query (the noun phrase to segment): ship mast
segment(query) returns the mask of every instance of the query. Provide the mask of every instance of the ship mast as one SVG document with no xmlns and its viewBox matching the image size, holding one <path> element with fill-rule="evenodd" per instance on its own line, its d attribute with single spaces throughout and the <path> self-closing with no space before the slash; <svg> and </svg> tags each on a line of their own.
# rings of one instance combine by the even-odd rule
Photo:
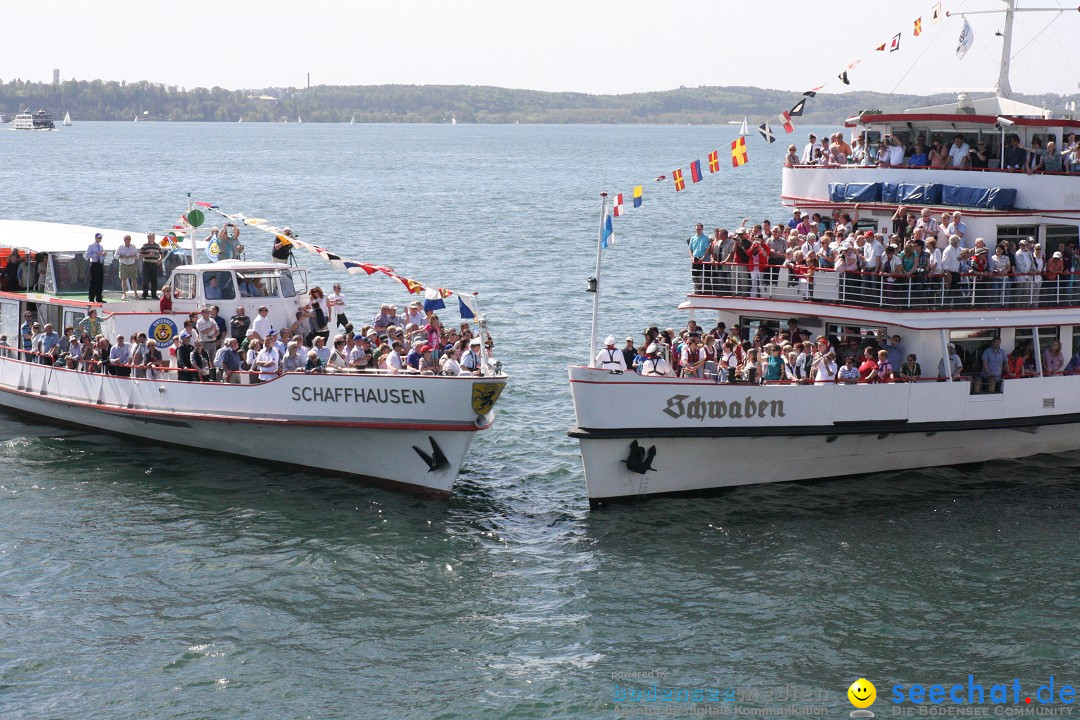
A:
<svg viewBox="0 0 1080 720">
<path fill-rule="evenodd" d="M 1007 6 L 1005 13 L 1005 23 L 1002 42 L 1002 52 L 998 78 L 995 88 L 995 95 L 1000 98 L 1009 98 L 1012 93 L 1009 76 L 1011 61 L 1011 48 L 1012 32 L 1016 0 L 1004 0 Z"/>
<path fill-rule="evenodd" d="M 1014 14 L 1018 12 L 1051 12 L 1064 13 L 1066 9 L 1059 7 L 1029 8 L 1017 8 L 1017 0 L 1001 0 L 1006 4 L 1006 9 L 994 10 L 979 10 L 955 13 L 947 12 L 947 16 L 960 16 L 1005 13 L 1004 29 L 1002 35 L 1002 52 L 997 82 L 995 86 L 995 95 L 1000 98 L 1008 98 L 1013 94 L 1009 78 L 1011 63 L 1011 51 Z"/>
</svg>

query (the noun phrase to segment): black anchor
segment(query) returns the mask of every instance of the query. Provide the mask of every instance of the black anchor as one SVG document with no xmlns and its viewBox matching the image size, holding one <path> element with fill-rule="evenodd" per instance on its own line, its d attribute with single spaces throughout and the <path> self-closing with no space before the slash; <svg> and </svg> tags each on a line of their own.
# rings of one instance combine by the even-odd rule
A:
<svg viewBox="0 0 1080 720">
<path fill-rule="evenodd" d="M 629 457 L 624 461 L 631 472 L 643 474 L 649 471 L 656 471 L 652 466 L 652 462 L 656 454 L 656 449 L 655 445 L 649 447 L 648 451 L 641 447 L 636 439 L 631 444 Z"/>
<path fill-rule="evenodd" d="M 430 455 L 417 446 L 412 446 L 412 448 L 429 467 L 428 472 L 432 472 L 449 464 L 448 460 L 432 436 L 428 437 L 433 451 Z"/>
</svg>

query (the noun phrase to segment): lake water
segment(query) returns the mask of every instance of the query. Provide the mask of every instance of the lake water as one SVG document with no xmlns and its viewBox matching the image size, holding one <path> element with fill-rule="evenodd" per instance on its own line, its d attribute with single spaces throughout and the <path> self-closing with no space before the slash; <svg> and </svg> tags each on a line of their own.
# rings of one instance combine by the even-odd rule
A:
<svg viewBox="0 0 1080 720">
<path fill-rule="evenodd" d="M 350 258 L 390 265 L 405 276 L 478 292 L 511 381 L 492 430 L 479 435 L 451 501 L 424 501 L 317 475 L 0 418 L 0 719 L 85 718 L 598 718 L 615 716 L 614 695 L 626 687 L 714 688 L 737 699 L 698 707 L 724 710 L 815 704 L 837 717 L 850 711 L 845 689 L 859 676 L 877 683 L 879 717 L 892 684 L 1019 681 L 1032 690 L 1054 674 L 1058 684 L 1079 682 L 1080 579 L 1076 570 L 1080 455 L 735 490 L 714 499 L 662 499 L 590 514 L 576 445 L 564 433 L 574 422 L 564 367 L 587 358 L 591 298 L 583 290 L 594 263 L 600 190 L 626 193 L 644 183 L 646 205 L 615 221 L 617 242 L 604 259 L 601 335 L 638 336 L 644 327 L 685 321 L 674 309 L 689 284 L 684 241 L 696 223 L 735 226 L 741 218 L 786 217 L 777 199 L 785 136 L 772 146 L 748 137 L 749 165 L 730 168 L 731 127 L 452 126 L 79 123 L 52 133 L 0 132 L 0 216 L 144 230 L 166 230 L 186 207 L 186 195 L 286 225 Z M 408 300 L 401 286 L 388 278 L 336 275 L 316 256 L 299 258 L 322 285 L 343 279 L 355 318 L 374 317 L 381 302 Z M 696 158 L 706 164 L 704 181 L 680 193 L 652 179 Z M 249 257 L 266 257 L 270 242 L 247 229 Z M 710 176 L 704 156 L 720 149 L 721 171 Z M 612 673 L 665 673 L 657 680 L 616 678 Z"/>
</svg>

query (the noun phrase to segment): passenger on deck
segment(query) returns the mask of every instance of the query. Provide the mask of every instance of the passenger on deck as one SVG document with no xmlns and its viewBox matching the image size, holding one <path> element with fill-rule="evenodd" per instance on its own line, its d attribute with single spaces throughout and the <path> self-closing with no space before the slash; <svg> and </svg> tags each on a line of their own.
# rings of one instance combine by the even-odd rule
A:
<svg viewBox="0 0 1080 720">
<path fill-rule="evenodd" d="M 949 148 L 949 166 L 955 168 L 962 168 L 970 166 L 970 146 L 966 143 L 962 134 L 957 133 L 954 137 L 953 145 Z"/>
<path fill-rule="evenodd" d="M 165 285 L 161 290 L 161 294 L 159 302 L 159 312 L 163 314 L 172 314 L 172 291 L 170 285 Z"/>
<path fill-rule="evenodd" d="M 938 136 L 932 139 L 930 150 L 928 155 L 931 168 L 945 168 L 950 156 L 943 146 L 943 141 Z"/>
<path fill-rule="evenodd" d="M 194 352 L 194 348 L 191 341 L 192 337 L 189 332 L 185 331 L 180 333 L 179 337 L 181 344 L 177 351 L 177 367 L 180 368 L 178 375 L 178 380 L 189 382 L 198 381 L 198 370 L 192 357 Z"/>
<path fill-rule="evenodd" d="M 1001 390 L 1002 377 L 1006 371 L 1007 361 L 1007 355 L 1001 348 L 1001 337 L 995 337 L 990 346 L 983 351 L 981 358 L 979 379 L 976 381 L 974 390 L 976 393 L 985 392 L 997 393 Z"/>
<path fill-rule="evenodd" d="M 1062 352 L 1062 346 L 1060 342 L 1056 340 L 1051 343 L 1050 347 L 1043 351 L 1042 357 L 1043 373 L 1045 376 L 1058 375 L 1063 373 L 1066 362 Z"/>
<path fill-rule="evenodd" d="M 605 347 L 599 351 L 595 360 L 597 367 L 611 371 L 625 371 L 627 368 L 623 352 L 616 348 L 616 339 L 614 335 L 610 335 L 605 340 Z"/>
<path fill-rule="evenodd" d="M 260 373 L 256 376 L 252 376 L 251 381 L 254 384 L 276 379 L 281 362 L 281 358 L 275 343 L 276 333 L 270 330 L 266 343 L 258 350 L 251 369 Z"/>
<path fill-rule="evenodd" d="M 950 368 L 947 373 L 944 358 L 939 360 L 938 373 L 938 378 L 947 378 L 950 374 L 955 381 L 960 379 L 963 366 L 962 360 L 956 352 L 956 346 L 950 342 L 947 346 L 949 366 Z"/>
<path fill-rule="evenodd" d="M 304 367 L 304 373 L 318 374 L 323 372 L 324 364 L 322 360 L 318 355 L 316 350 L 312 349 L 307 354 L 307 360 Z"/>
<path fill-rule="evenodd" d="M 858 382 L 860 378 L 860 371 L 855 365 L 855 358 L 850 356 L 845 359 L 844 364 L 837 373 L 835 381 L 840 384 L 854 384 Z"/>
<path fill-rule="evenodd" d="M 915 354 L 909 354 L 905 362 L 901 365 L 898 374 L 899 381 L 913 382 L 922 377 L 922 369 L 918 362 Z"/>
<path fill-rule="evenodd" d="M 646 377 L 675 377 L 674 371 L 666 360 L 659 356 L 659 348 L 656 343 L 651 343 L 646 350 L 646 359 L 642 364 L 642 369 L 641 374 Z"/>
</svg>

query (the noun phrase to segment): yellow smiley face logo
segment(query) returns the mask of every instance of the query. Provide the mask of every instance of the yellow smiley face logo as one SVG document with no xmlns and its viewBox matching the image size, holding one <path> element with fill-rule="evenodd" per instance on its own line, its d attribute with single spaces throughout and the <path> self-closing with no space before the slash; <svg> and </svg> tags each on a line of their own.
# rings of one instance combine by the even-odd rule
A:
<svg viewBox="0 0 1080 720">
<path fill-rule="evenodd" d="M 848 690 L 848 698 L 852 705 L 861 709 L 866 708 L 873 704 L 876 698 L 876 689 L 874 685 L 864 678 L 860 678 L 851 685 Z"/>
</svg>

